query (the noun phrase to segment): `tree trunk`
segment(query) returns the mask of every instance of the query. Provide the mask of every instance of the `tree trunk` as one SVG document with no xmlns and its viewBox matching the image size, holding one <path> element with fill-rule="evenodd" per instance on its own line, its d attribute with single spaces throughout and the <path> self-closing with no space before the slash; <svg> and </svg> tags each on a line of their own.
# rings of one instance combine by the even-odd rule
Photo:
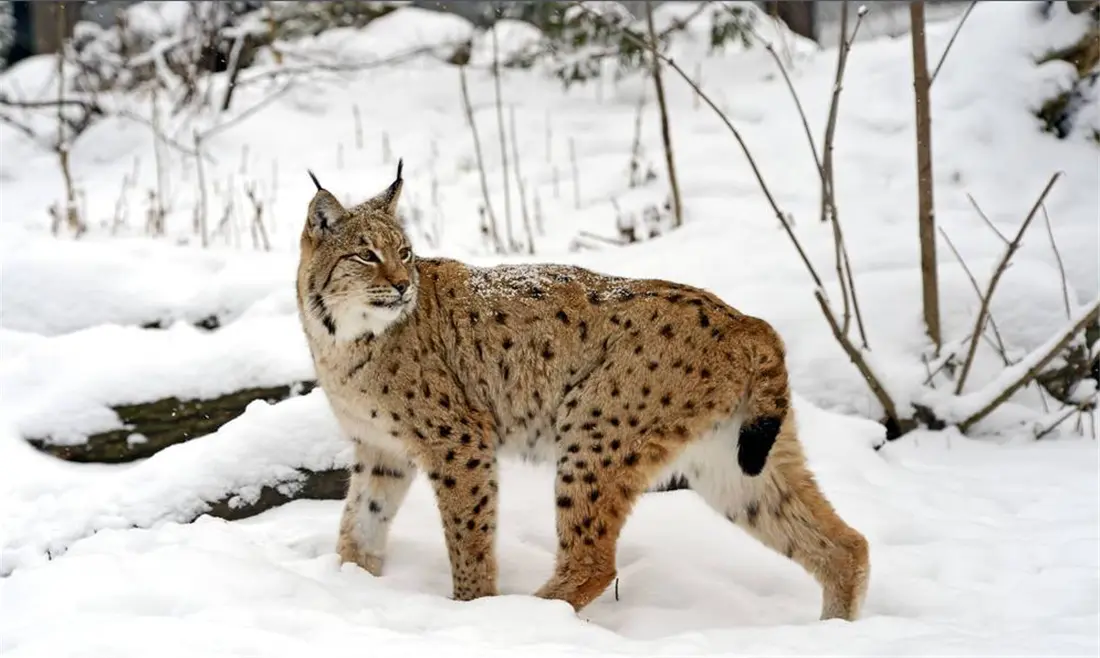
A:
<svg viewBox="0 0 1100 658">
<path fill-rule="evenodd" d="M 939 307 L 932 163 L 931 136 L 930 79 L 927 64 L 925 33 L 924 1 L 910 2 L 911 33 L 915 99 L 916 144 L 918 177 L 918 215 L 921 255 L 922 291 L 924 316 L 927 332 L 938 353 L 942 344 Z"/>
<path fill-rule="evenodd" d="M 781 2 L 767 1 L 763 3 L 766 13 L 777 16 L 794 33 L 811 40 L 817 41 L 817 26 L 815 4 L 812 0 L 786 0 Z"/>
<path fill-rule="evenodd" d="M 682 223 L 682 207 L 679 187 L 675 167 L 668 115 L 661 72 L 661 64 L 657 54 L 658 43 L 652 15 L 652 3 L 647 0 L 645 7 L 651 57 L 652 73 L 660 115 L 660 123 L 671 193 L 672 209 L 675 227 L 680 227 Z"/>
<path fill-rule="evenodd" d="M 141 404 L 120 405 L 112 407 L 122 422 L 124 428 L 91 435 L 83 444 L 61 445 L 46 437 L 27 438 L 28 442 L 35 448 L 59 458 L 75 462 L 124 463 L 148 457 L 167 447 L 216 432 L 220 427 L 242 414 L 248 405 L 257 400 L 273 403 L 298 395 L 306 394 L 316 386 L 315 381 L 302 381 L 286 385 L 244 389 L 211 399 L 187 400 L 172 397 Z M 136 435 L 143 438 L 130 440 Z"/>
</svg>

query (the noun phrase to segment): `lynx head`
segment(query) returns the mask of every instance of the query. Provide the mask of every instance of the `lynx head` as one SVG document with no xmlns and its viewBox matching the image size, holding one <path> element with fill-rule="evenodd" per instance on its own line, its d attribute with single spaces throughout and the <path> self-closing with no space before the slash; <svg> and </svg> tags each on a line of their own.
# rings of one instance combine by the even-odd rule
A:
<svg viewBox="0 0 1100 658">
<path fill-rule="evenodd" d="M 298 299 L 304 321 L 314 323 L 338 340 L 354 340 L 368 334 L 380 335 L 407 315 L 416 302 L 418 277 L 411 245 L 396 216 L 396 210 L 403 185 L 402 172 L 403 162 L 399 162 L 395 181 L 378 195 L 348 210 L 309 173 L 317 189 L 310 203 L 300 243 L 301 249 L 298 277 Z"/>
</svg>

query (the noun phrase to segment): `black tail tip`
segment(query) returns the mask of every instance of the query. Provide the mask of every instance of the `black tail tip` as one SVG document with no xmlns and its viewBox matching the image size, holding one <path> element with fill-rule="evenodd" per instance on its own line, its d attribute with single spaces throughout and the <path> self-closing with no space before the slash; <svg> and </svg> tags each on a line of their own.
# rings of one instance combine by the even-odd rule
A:
<svg viewBox="0 0 1100 658">
<path fill-rule="evenodd" d="M 744 474 L 751 477 L 759 475 L 764 469 L 769 453 L 777 438 L 781 428 L 782 419 L 774 416 L 763 416 L 755 419 L 741 427 L 739 434 L 737 460 Z"/>
</svg>

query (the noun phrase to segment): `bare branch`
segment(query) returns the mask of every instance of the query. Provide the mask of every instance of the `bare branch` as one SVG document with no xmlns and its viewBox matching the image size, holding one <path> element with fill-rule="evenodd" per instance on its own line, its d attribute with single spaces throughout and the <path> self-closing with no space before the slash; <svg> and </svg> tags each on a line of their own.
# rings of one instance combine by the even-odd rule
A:
<svg viewBox="0 0 1100 658">
<path fill-rule="evenodd" d="M 689 75 L 670 58 L 656 51 L 655 56 L 671 68 L 711 108 L 733 136 L 745 157 L 767 201 L 796 250 L 815 284 L 815 295 L 835 337 L 849 356 L 884 409 L 888 420 L 900 426 L 901 421 L 895 404 L 867 363 L 860 352 L 842 331 L 827 303 L 823 282 L 798 239 L 788 218 L 779 207 L 742 136 L 726 115 Z M 641 48 L 647 48 L 646 44 L 630 32 L 625 30 L 620 33 Z M 572 6 L 598 19 L 603 17 L 575 1 Z"/>
<path fill-rule="evenodd" d="M 981 336 L 989 310 L 989 304 L 998 283 L 1012 257 L 1019 248 L 1024 234 L 1037 213 L 1046 197 L 1062 173 L 1057 171 L 1050 179 L 1017 232 L 1016 236 L 1007 246 L 990 280 L 983 298 L 973 332 L 974 337 Z M 978 342 L 976 338 L 972 338 L 966 358 L 961 369 L 955 393 L 961 394 L 975 357 Z"/>
<path fill-rule="evenodd" d="M 887 418 L 894 421 L 899 421 L 898 411 L 895 404 L 885 388 L 867 363 L 862 353 L 842 334 L 841 329 L 827 302 L 823 292 L 819 290 L 815 290 L 814 294 L 835 338 L 840 344 L 860 373 L 882 407 Z"/>
<path fill-rule="evenodd" d="M 535 241 L 531 218 L 528 208 L 524 178 L 522 177 L 515 125 L 515 106 L 509 108 L 509 134 L 512 150 L 512 159 L 518 190 L 522 218 L 527 240 L 529 255 L 533 255 L 535 251 Z"/>
<path fill-rule="evenodd" d="M 725 114 L 713 101 L 674 60 L 657 51 L 654 55 L 667 65 L 683 79 L 717 115 L 733 136 L 739 145 L 766 199 L 780 223 L 787 233 L 818 289 L 823 289 L 823 283 L 793 231 L 788 218 L 778 206 L 741 134 L 733 125 Z M 640 48 L 648 49 L 648 45 L 631 32 L 624 29 L 621 34 Z M 579 2 L 574 2 L 573 6 L 601 21 L 603 17 Z"/>
<path fill-rule="evenodd" d="M 204 141 L 215 135 L 240 122 L 259 111 L 288 91 L 293 85 L 295 81 L 289 80 L 274 92 L 232 118 L 209 129 L 200 135 L 200 139 Z"/>
<path fill-rule="evenodd" d="M 1076 319 L 1072 319 L 1068 326 L 1057 334 L 1057 338 L 1034 351 L 1012 370 L 1005 370 L 1000 377 L 986 388 L 996 390 L 996 394 L 979 391 L 971 395 L 975 398 L 991 398 L 958 425 L 960 431 L 965 432 L 987 416 L 1019 390 L 1037 377 L 1049 362 L 1055 358 L 1089 323 L 1097 321 L 1097 317 L 1100 312 L 1100 298 L 1096 298 L 1081 311 Z M 1018 375 L 1015 370 L 1023 371 Z"/>
<path fill-rule="evenodd" d="M 1043 429 L 1035 433 L 1035 440 L 1041 439 L 1052 432 L 1066 420 L 1075 413 L 1080 414 L 1087 411 L 1091 411 L 1096 408 L 1098 400 L 1100 400 L 1100 395 L 1094 395 L 1089 399 L 1084 401 L 1076 405 L 1068 407 L 1064 414 L 1059 417 L 1049 425 Z"/>
<path fill-rule="evenodd" d="M 945 231 L 942 227 L 938 227 L 939 232 L 947 245 L 963 269 L 971 284 L 979 300 L 979 303 L 983 305 L 986 303 L 980 288 L 979 284 L 957 249 Z M 995 337 L 997 350 L 1001 356 L 1005 366 L 1011 365 L 1007 355 L 1007 351 L 998 328 L 993 318 L 992 313 L 989 316 L 990 325 Z"/>
<path fill-rule="evenodd" d="M 494 81 L 495 103 L 498 125 L 503 183 L 504 214 L 505 228 L 505 241 L 509 251 L 513 251 L 516 245 L 512 229 L 511 199 L 510 186 L 510 169 L 508 163 L 508 153 L 502 102 L 501 81 L 499 59 L 497 30 L 495 25 L 491 30 L 493 59 L 492 68 L 492 76 Z"/>
<path fill-rule="evenodd" d="M 645 5 L 646 20 L 650 43 L 648 49 L 652 58 L 650 74 L 653 80 L 658 107 L 662 141 L 664 149 L 668 178 L 671 193 L 672 209 L 675 227 L 680 227 L 683 222 L 682 203 L 675 166 L 668 111 L 658 55 L 658 45 L 652 12 L 652 0 L 646 0 Z"/>
<path fill-rule="evenodd" d="M 459 65 L 460 86 L 464 112 L 473 137 L 475 155 L 480 177 L 480 181 L 486 214 L 489 221 L 489 228 L 494 246 L 498 253 L 505 253 L 501 244 L 495 216 L 492 207 L 485 170 L 477 127 L 470 100 L 466 78 L 465 65 Z"/>
<path fill-rule="evenodd" d="M 868 349 L 868 342 L 857 298 L 848 255 L 839 221 L 832 184 L 833 174 L 831 157 L 839 98 L 848 54 L 866 12 L 860 11 L 850 39 L 846 36 L 847 14 L 847 1 L 842 6 L 841 32 L 839 48 L 840 52 L 834 89 L 825 138 L 826 164 L 819 157 L 807 117 L 786 67 L 775 51 L 773 45 L 753 29 L 753 34 L 761 42 L 780 70 L 799 114 L 822 186 L 822 221 L 832 218 L 836 270 L 841 289 L 843 308 L 842 334 L 848 335 L 852 314 L 854 310 L 863 349 Z"/>
<path fill-rule="evenodd" d="M 1044 204 L 1041 208 L 1048 235 L 1051 245 L 1058 267 L 1060 275 L 1062 287 L 1064 306 L 1067 318 L 1071 315 L 1071 311 L 1066 274 L 1063 261 L 1054 236 L 1050 219 Z"/>
<path fill-rule="evenodd" d="M 1009 242 L 1008 239 L 992 222 L 980 207 L 974 198 L 968 192 L 967 198 L 979 216 L 986 224 L 1001 240 L 1006 246 Z"/>
<path fill-rule="evenodd" d="M 976 6 L 978 0 L 972 0 L 960 19 L 941 56 L 933 72 L 929 83 L 930 87 L 934 82 L 950 51 L 958 35 L 974 7 Z"/>
<path fill-rule="evenodd" d="M 851 39 L 847 38 L 848 0 L 843 0 L 841 8 L 840 30 L 837 65 L 831 101 L 827 121 L 823 149 L 823 159 L 821 163 L 822 186 L 822 201 L 820 217 L 822 222 L 827 221 L 829 213 L 836 214 L 832 159 L 833 145 L 843 79 L 849 53 L 866 11 L 857 11 L 857 20 L 852 32 Z"/>
</svg>

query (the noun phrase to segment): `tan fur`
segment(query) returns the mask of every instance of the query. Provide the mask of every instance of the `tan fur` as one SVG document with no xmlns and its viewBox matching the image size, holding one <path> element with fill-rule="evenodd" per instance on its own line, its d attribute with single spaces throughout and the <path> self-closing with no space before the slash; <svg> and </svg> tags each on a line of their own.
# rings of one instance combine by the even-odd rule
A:
<svg viewBox="0 0 1100 658">
<path fill-rule="evenodd" d="M 708 291 L 664 281 L 617 278 L 574 267 L 546 265 L 475 268 L 447 259 L 415 259 L 394 214 L 402 185 L 399 168 L 396 182 L 372 200 L 346 211 L 319 183 L 302 236 L 298 284 L 299 309 L 320 382 L 343 429 L 357 446 L 357 458 L 338 539 L 338 554 L 374 574 L 381 574 L 388 528 L 417 472 L 425 471 L 436 493 L 451 564 L 455 599 L 466 600 L 497 593 L 495 544 L 498 457 L 510 453 L 555 460 L 559 548 L 555 572 L 537 595 L 566 600 L 578 610 L 599 596 L 615 576 L 616 540 L 638 497 L 659 478 L 681 473 L 710 505 L 768 546 L 798 562 L 824 586 L 822 618 L 856 618 L 869 578 L 868 546 L 862 535 L 843 522 L 815 484 L 796 435 L 781 338 L 766 322 L 738 313 Z"/>
</svg>

